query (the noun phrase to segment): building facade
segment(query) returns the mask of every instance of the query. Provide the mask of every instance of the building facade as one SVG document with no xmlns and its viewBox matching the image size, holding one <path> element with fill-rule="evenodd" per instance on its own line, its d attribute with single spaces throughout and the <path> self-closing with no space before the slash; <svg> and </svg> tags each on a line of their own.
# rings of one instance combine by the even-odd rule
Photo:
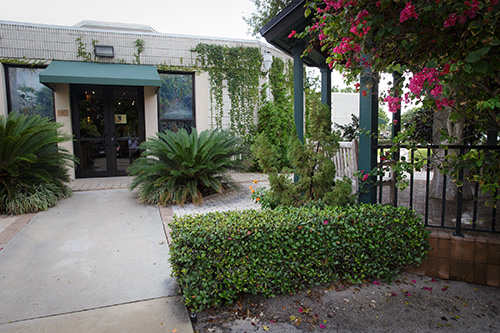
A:
<svg viewBox="0 0 500 333">
<path fill-rule="evenodd" d="M 0 21 L 0 116 L 15 112 L 25 114 L 35 114 L 55 120 L 63 125 L 61 130 L 74 136 L 74 141 L 61 145 L 80 159 L 70 173 L 73 178 L 125 175 L 127 166 L 137 157 L 137 145 L 157 132 L 167 129 L 196 127 L 200 131 L 210 128 L 213 123 L 209 73 L 198 65 L 196 52 L 191 51 L 200 43 L 222 45 L 230 47 L 256 47 L 263 54 L 269 51 L 274 57 L 289 58 L 285 54 L 256 40 L 239 40 L 162 34 L 147 26 L 88 21 L 83 21 L 74 26 L 54 26 L 4 21 Z M 230 106 L 226 91 L 224 97 L 224 118 L 228 117 Z M 257 104 L 254 115 L 256 121 Z"/>
</svg>

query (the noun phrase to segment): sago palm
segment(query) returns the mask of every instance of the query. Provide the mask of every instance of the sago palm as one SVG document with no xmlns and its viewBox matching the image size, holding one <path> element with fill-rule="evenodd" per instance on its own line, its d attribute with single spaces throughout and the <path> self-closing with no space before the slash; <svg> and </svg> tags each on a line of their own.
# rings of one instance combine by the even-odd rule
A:
<svg viewBox="0 0 500 333">
<path fill-rule="evenodd" d="M 13 112 L 6 117 L 0 117 L 0 211 L 6 212 L 10 214 L 17 214 L 33 212 L 44 210 L 53 205 L 61 198 L 72 194 L 65 182 L 69 181 L 68 168 L 70 162 L 74 161 L 73 156 L 63 149 L 58 148 L 56 144 L 72 139 L 67 135 L 61 134 L 58 130 L 62 125 L 38 116 L 32 116 L 18 115 Z"/>
<path fill-rule="evenodd" d="M 129 174 L 136 177 L 131 184 L 131 189 L 137 188 L 140 202 L 151 204 L 160 204 L 173 203 L 184 204 L 189 198 L 194 203 L 200 203 L 204 193 L 222 192 L 224 183 L 231 183 L 226 173 L 229 169 L 242 169 L 241 159 L 235 157 L 247 151 L 242 145 L 242 140 L 224 131 L 212 130 L 206 130 L 199 133 L 193 127 L 191 135 L 185 129 L 181 129 L 177 132 L 168 131 L 164 133 L 157 133 L 157 137 L 149 139 L 140 146 L 143 151 L 142 155 L 128 168 Z"/>
</svg>

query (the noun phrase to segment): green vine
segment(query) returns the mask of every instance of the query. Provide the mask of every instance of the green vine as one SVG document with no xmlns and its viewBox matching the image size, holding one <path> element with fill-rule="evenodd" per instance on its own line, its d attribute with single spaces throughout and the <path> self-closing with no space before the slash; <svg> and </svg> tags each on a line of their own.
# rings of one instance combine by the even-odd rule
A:
<svg viewBox="0 0 500 333">
<path fill-rule="evenodd" d="M 0 59 L 0 63 L 4 64 L 21 65 L 28 65 L 33 67 L 38 66 L 42 66 L 47 64 L 47 60 L 45 59 L 28 59 L 24 57 L 22 58 L 4 58 Z"/>
<path fill-rule="evenodd" d="M 74 41 L 77 43 L 77 57 L 83 58 L 83 60 L 87 62 L 92 60 L 92 55 L 91 53 L 86 51 L 86 47 L 83 41 L 83 37 L 81 36 Z M 97 41 L 95 41 L 93 40 L 92 42 L 94 46 Z"/>
<path fill-rule="evenodd" d="M 203 69 L 209 71 L 210 93 L 212 120 L 212 127 L 219 128 L 223 127 L 224 107 L 223 94 L 224 88 L 227 88 L 228 95 L 230 100 L 229 123 L 228 129 L 232 133 L 248 140 L 255 129 L 255 125 L 253 120 L 254 114 L 259 98 L 259 78 L 262 74 L 260 69 L 262 62 L 262 56 L 258 48 L 252 47 L 231 47 L 219 45 L 211 45 L 200 43 L 192 51 L 197 53 L 197 61 L 199 61 Z"/>
<path fill-rule="evenodd" d="M 134 44 L 137 49 L 137 53 L 134 53 L 135 59 L 134 63 L 139 64 L 140 64 L 140 55 L 145 49 L 145 41 L 141 39 L 137 39 L 134 43 Z"/>
</svg>

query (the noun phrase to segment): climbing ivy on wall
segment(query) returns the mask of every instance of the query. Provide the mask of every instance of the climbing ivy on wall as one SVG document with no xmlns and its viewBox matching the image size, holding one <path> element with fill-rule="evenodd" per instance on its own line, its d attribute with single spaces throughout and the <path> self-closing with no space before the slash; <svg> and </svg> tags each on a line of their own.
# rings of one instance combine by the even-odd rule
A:
<svg viewBox="0 0 500 333">
<path fill-rule="evenodd" d="M 203 69 L 209 72 L 210 91 L 210 95 L 212 107 L 212 127 L 223 128 L 224 107 L 223 92 L 226 87 L 230 101 L 229 120 L 228 128 L 232 133 L 249 140 L 255 128 L 253 120 L 254 111 L 259 100 L 259 79 L 262 74 L 261 70 L 262 56 L 259 49 L 255 47 L 231 47 L 219 45 L 211 45 L 200 43 L 192 51 L 197 53 L 197 60 Z"/>
</svg>

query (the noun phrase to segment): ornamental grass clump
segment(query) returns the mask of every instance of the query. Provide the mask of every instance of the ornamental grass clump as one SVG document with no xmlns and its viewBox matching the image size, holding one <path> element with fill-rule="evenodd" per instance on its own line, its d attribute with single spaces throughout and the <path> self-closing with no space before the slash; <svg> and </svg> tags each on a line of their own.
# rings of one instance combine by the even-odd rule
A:
<svg viewBox="0 0 500 333">
<path fill-rule="evenodd" d="M 71 190 L 66 184 L 69 180 L 68 167 L 75 161 L 73 156 L 63 149 L 57 147 L 58 143 L 70 140 L 70 136 L 60 133 L 59 129 L 63 125 L 38 116 L 30 116 L 20 115 L 12 112 L 6 117 L 0 117 L 0 212 L 11 214 L 18 214 L 31 213 L 45 210 L 54 205 L 61 199 L 71 196 Z"/>
<path fill-rule="evenodd" d="M 157 137 L 151 138 L 139 146 L 143 151 L 140 158 L 135 161 L 128 169 L 129 174 L 135 177 L 130 186 L 131 189 L 138 189 L 139 201 L 146 204 L 184 204 L 188 199 L 195 203 L 201 203 L 203 196 L 222 191 L 227 184 L 231 184 L 231 180 L 227 175 L 227 170 L 239 170 L 243 168 L 243 162 L 238 156 L 246 152 L 241 139 L 224 131 L 214 130 L 206 130 L 198 133 L 194 127 L 190 135 L 185 129 L 181 129 L 177 132 L 167 131 L 163 133 L 157 133 Z"/>
<path fill-rule="evenodd" d="M 371 278 L 392 281 L 404 267 L 420 264 L 428 253 L 428 233 L 415 212 L 406 208 L 380 205 L 352 205 L 348 206 L 298 207 L 282 207 L 272 210 L 255 210 L 220 212 L 177 217 L 170 223 L 172 240 L 170 251 L 173 274 L 181 287 L 186 305 L 193 311 L 224 303 L 230 303 L 241 293 L 262 294 L 269 297 L 279 294 L 295 292 L 313 285 L 341 280 L 359 283 L 363 280 Z"/>
</svg>

